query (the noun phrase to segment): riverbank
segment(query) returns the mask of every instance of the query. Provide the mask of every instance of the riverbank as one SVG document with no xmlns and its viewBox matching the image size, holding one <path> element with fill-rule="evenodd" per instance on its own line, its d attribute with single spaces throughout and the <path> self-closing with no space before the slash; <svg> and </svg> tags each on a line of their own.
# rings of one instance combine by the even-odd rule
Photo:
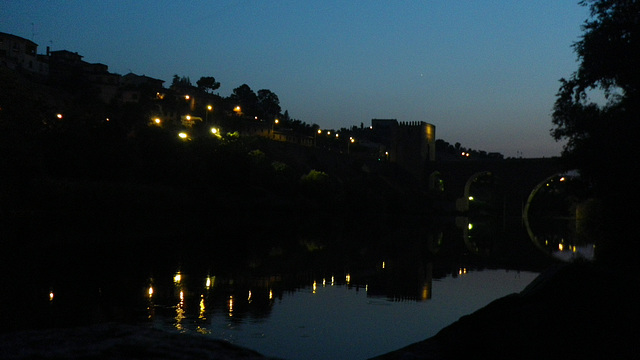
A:
<svg viewBox="0 0 640 360">
<path fill-rule="evenodd" d="M 469 315 L 465 316 L 439 332 L 436 336 L 384 355 L 378 356 L 375 360 L 440 359 L 598 359 L 608 358 L 622 359 L 637 358 L 639 353 L 635 343 L 637 336 L 638 311 L 636 303 L 638 286 L 637 278 L 627 273 L 622 273 L 593 264 L 583 263 L 555 267 L 542 274 L 522 292 L 504 297 Z"/>
<path fill-rule="evenodd" d="M 254 351 L 235 346 L 225 341 L 212 340 L 204 336 L 190 335 L 169 332 L 144 326 L 129 325 L 109 323 L 77 328 L 18 332 L 0 335 L 0 358 L 5 359 L 156 359 L 166 360 L 207 359 L 233 360 L 237 359 L 250 360 L 260 360 L 269 359 Z"/>
</svg>

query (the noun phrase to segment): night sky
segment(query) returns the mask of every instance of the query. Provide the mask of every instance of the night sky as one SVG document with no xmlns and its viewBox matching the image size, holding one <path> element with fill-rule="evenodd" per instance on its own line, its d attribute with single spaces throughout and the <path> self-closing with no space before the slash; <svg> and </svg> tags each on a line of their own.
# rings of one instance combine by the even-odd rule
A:
<svg viewBox="0 0 640 360">
<path fill-rule="evenodd" d="M 589 9 L 578 5 L 576 0 L 521 1 L 494 0 L 372 1 L 177 1 L 98 1 L 68 0 L 36 1 L 0 0 L 0 31 L 28 38 L 39 44 L 38 53 L 44 53 L 47 48 L 77 52 L 87 61 L 107 64 L 111 72 L 122 74 L 132 72 L 165 80 L 168 87 L 174 74 L 189 77 L 194 84 L 202 76 L 214 76 L 222 85 L 218 92 L 226 97 L 237 87 L 246 83 L 255 91 L 269 89 L 278 95 L 283 111 L 288 110 L 291 117 L 326 128 L 338 128 L 370 123 L 371 118 L 394 118 L 400 121 L 425 121 L 436 125 L 438 138 L 473 149 L 500 152 L 507 156 L 541 157 L 559 155 L 562 145 L 550 138 L 551 114 L 560 78 L 569 76 L 578 67 L 571 45 L 578 40 Z"/>
</svg>

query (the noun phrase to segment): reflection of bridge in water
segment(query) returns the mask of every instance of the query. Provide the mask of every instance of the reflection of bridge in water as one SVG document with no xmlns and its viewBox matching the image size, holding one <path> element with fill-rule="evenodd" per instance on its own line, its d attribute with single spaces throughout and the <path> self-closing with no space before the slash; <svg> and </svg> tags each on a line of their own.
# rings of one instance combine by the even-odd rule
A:
<svg viewBox="0 0 640 360">
<path fill-rule="evenodd" d="M 455 205 L 455 211 L 460 212 L 465 212 L 473 208 L 473 202 L 482 203 L 499 211 L 500 215 L 509 217 L 522 215 L 522 211 L 529 195 L 536 186 L 547 178 L 564 170 L 562 162 L 557 158 L 541 158 L 537 159 L 481 160 L 439 161 L 427 164 L 426 169 L 426 175 L 429 180 L 430 188 L 441 189 L 444 199 Z"/>
</svg>

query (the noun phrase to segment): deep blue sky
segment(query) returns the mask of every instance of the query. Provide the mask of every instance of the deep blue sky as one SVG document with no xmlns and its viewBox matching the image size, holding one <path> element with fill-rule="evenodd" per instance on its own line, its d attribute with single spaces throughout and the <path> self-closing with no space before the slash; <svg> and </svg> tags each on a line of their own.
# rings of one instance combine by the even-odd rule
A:
<svg viewBox="0 0 640 360">
<path fill-rule="evenodd" d="M 578 38 L 589 11 L 573 0 L 522 1 L 500 0 L 344 1 L 254 0 L 182 1 L 0 0 L 0 31 L 31 39 L 39 45 L 39 54 L 47 48 L 77 52 L 87 61 L 107 64 L 111 72 L 125 74 L 130 71 L 165 80 L 168 87 L 173 75 L 189 76 L 194 84 L 201 76 L 213 76 L 222 84 L 218 94 L 228 96 L 234 88 L 246 83 L 255 91 L 268 88 L 279 96 L 281 105 L 294 118 L 326 128 L 338 128 L 370 123 L 371 118 L 394 118 L 400 121 L 426 121 L 436 125 L 437 137 L 470 148 L 530 157 L 559 155 L 562 145 L 550 137 L 551 113 L 560 78 L 569 76 L 578 67 L 571 46 Z"/>
</svg>

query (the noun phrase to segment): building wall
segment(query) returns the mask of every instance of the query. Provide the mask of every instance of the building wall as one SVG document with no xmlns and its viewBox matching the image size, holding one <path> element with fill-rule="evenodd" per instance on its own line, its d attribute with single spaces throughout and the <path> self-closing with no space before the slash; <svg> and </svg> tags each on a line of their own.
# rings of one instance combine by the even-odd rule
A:
<svg viewBox="0 0 640 360">
<path fill-rule="evenodd" d="M 412 173 L 421 174 L 427 161 L 435 161 L 435 125 L 421 121 L 411 122 L 399 122 L 395 119 L 372 119 L 372 127 L 373 133 L 371 141 L 379 144 L 380 154 L 390 161 L 398 164 L 398 166 Z"/>
<path fill-rule="evenodd" d="M 13 70 L 19 70 L 47 77 L 49 70 L 47 62 L 38 57 L 37 52 L 37 44 L 29 40 L 10 34 L 0 32 L 0 64 Z"/>
</svg>

